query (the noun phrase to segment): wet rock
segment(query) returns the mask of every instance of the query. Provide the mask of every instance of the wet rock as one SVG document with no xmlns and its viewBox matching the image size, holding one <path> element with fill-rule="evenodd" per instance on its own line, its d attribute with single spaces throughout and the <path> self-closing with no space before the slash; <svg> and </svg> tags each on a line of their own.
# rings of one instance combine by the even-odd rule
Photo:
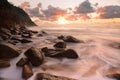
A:
<svg viewBox="0 0 120 80">
<path fill-rule="evenodd" d="M 14 45 L 18 44 L 16 43 L 21 43 L 19 41 L 15 40 L 9 40 L 8 43 L 10 43 Z"/>
<path fill-rule="evenodd" d="M 5 68 L 10 67 L 10 61 L 8 60 L 0 60 L 0 68 Z"/>
<path fill-rule="evenodd" d="M 75 53 L 77 52 L 72 49 L 65 50 L 63 49 L 49 49 L 46 47 L 42 48 L 41 51 L 43 51 L 44 55 L 47 57 L 61 58 L 70 58 L 75 59 L 79 57 L 77 53 Z"/>
<path fill-rule="evenodd" d="M 66 48 L 66 43 L 64 42 L 59 42 L 55 44 L 54 47 L 57 48 Z"/>
<path fill-rule="evenodd" d="M 26 58 L 21 58 L 16 64 L 16 66 L 21 67 L 22 67 L 26 64 L 27 64 L 29 60 Z"/>
<path fill-rule="evenodd" d="M 72 36 L 68 36 L 63 39 L 65 42 L 69 42 L 78 43 L 80 42 L 83 43 L 83 41 L 81 41 Z"/>
<path fill-rule="evenodd" d="M 41 33 L 36 35 L 39 37 L 42 37 L 43 35 Z"/>
<path fill-rule="evenodd" d="M 65 36 L 62 35 L 58 36 L 58 39 L 64 39 L 64 37 Z"/>
<path fill-rule="evenodd" d="M 62 36 L 58 36 L 58 39 L 60 39 L 66 42 L 79 43 L 84 43 L 84 41 L 80 40 L 79 40 L 76 38 L 72 36 L 66 36 L 60 35 Z"/>
<path fill-rule="evenodd" d="M 16 57 L 20 55 L 21 50 L 15 46 L 9 43 L 4 42 L 0 42 L 0 58 L 12 58 Z"/>
<path fill-rule="evenodd" d="M 11 35 L 10 30 L 9 30 L 5 28 L 0 28 L 0 32 L 9 36 L 10 38 Z"/>
<path fill-rule="evenodd" d="M 120 49 L 120 43 L 116 42 L 112 43 L 108 45 L 113 48 Z"/>
<path fill-rule="evenodd" d="M 28 33 L 20 35 L 25 38 L 31 38 L 32 37 L 31 33 Z"/>
<path fill-rule="evenodd" d="M 50 55 L 50 57 L 60 58 L 64 58 L 63 57 L 75 59 L 79 57 L 77 53 L 75 53 L 77 52 L 71 49 L 69 49 L 61 52 L 58 52 L 54 54 Z"/>
<path fill-rule="evenodd" d="M 22 74 L 22 78 L 26 79 L 26 80 L 32 76 L 33 74 L 33 72 L 31 66 L 29 64 L 25 64 L 23 67 Z"/>
<path fill-rule="evenodd" d="M 33 41 L 26 39 L 25 39 L 18 40 L 22 43 L 31 43 Z"/>
<path fill-rule="evenodd" d="M 0 37 L 4 40 L 10 39 L 10 36 L 3 33 L 0 33 Z"/>
<path fill-rule="evenodd" d="M 25 57 L 26 55 L 28 59 L 29 59 L 33 66 L 38 66 L 42 64 L 44 59 L 42 54 L 37 48 L 33 47 L 31 47 L 31 48 L 27 50 L 24 54 L 25 54 Z"/>
<path fill-rule="evenodd" d="M 29 31 L 35 34 L 39 33 L 37 32 L 39 31 L 35 31 L 31 30 Z"/>
<path fill-rule="evenodd" d="M 76 80 L 74 79 L 61 76 L 58 76 L 46 73 L 38 73 L 36 76 L 36 80 Z"/>
<path fill-rule="evenodd" d="M 116 73 L 116 74 L 107 75 L 107 77 L 113 78 L 117 80 L 120 80 L 120 74 Z"/>
</svg>

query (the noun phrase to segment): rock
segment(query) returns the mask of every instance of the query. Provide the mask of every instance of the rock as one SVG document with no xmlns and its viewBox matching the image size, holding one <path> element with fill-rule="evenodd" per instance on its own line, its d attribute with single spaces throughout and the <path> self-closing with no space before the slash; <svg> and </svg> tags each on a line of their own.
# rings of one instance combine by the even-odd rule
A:
<svg viewBox="0 0 120 80">
<path fill-rule="evenodd" d="M 21 50 L 15 46 L 9 43 L 4 42 L 0 42 L 0 58 L 12 58 L 16 57 L 20 55 Z"/>
<path fill-rule="evenodd" d="M 46 57 L 50 57 L 59 58 L 65 58 L 63 57 L 75 59 L 79 57 L 77 53 L 75 53 L 77 52 L 71 49 L 66 50 L 62 49 L 49 49 L 46 47 L 42 48 L 41 50 L 44 54 Z"/>
<path fill-rule="evenodd" d="M 57 48 L 66 48 L 66 43 L 64 42 L 59 42 L 55 44 L 54 47 Z"/>
<path fill-rule="evenodd" d="M 20 35 L 25 38 L 31 38 L 33 36 L 29 33 L 24 34 Z"/>
<path fill-rule="evenodd" d="M 0 60 L 0 68 L 5 68 L 10 67 L 10 61 L 8 60 Z"/>
<path fill-rule="evenodd" d="M 37 48 L 33 47 L 32 47 L 29 49 L 24 53 L 27 58 L 29 59 L 33 66 L 38 66 L 42 64 L 44 59 L 42 54 Z"/>
<path fill-rule="evenodd" d="M 120 80 L 120 74 L 110 74 L 112 75 L 107 75 L 107 77 L 113 78 L 117 80 Z"/>
<path fill-rule="evenodd" d="M 109 46 L 113 48 L 120 49 L 120 43 L 116 42 L 114 42 L 108 45 Z"/>
<path fill-rule="evenodd" d="M 64 39 L 64 37 L 65 36 L 62 35 L 58 36 L 58 39 Z"/>
<path fill-rule="evenodd" d="M 58 39 L 60 39 L 66 42 L 79 43 L 84 43 L 84 41 L 79 40 L 72 36 L 66 36 L 60 35 L 62 36 L 58 36 Z"/>
<path fill-rule="evenodd" d="M 26 64 L 27 64 L 29 60 L 26 58 L 21 58 L 16 64 L 16 66 L 21 67 L 22 67 Z"/>
<path fill-rule="evenodd" d="M 44 31 L 41 31 L 42 34 L 48 34 Z"/>
<path fill-rule="evenodd" d="M 35 31 L 31 30 L 29 31 L 35 34 L 39 33 L 37 32 L 39 31 Z"/>
<path fill-rule="evenodd" d="M 18 44 L 16 43 L 21 43 L 19 41 L 15 40 L 9 40 L 8 43 L 10 43 L 14 45 Z"/>
<path fill-rule="evenodd" d="M 21 39 L 20 42 L 23 43 L 31 43 L 33 41 L 26 39 Z"/>
<path fill-rule="evenodd" d="M 46 73 L 38 73 L 36 76 L 36 80 L 76 80 L 74 79 L 61 76 L 58 76 Z"/>
<path fill-rule="evenodd" d="M 80 43 L 84 42 L 77 39 L 76 38 L 71 36 L 68 36 L 63 39 L 65 42 L 70 42 L 77 43 L 82 42 Z"/>
<path fill-rule="evenodd" d="M 77 53 L 75 53 L 77 52 L 71 49 L 69 49 L 62 52 L 59 52 L 51 55 L 50 57 L 60 58 L 64 58 L 63 57 L 75 59 L 79 57 Z"/>
<path fill-rule="evenodd" d="M 0 28 L 0 32 L 9 36 L 10 38 L 11 35 L 10 30 L 9 30 L 5 28 Z"/>
<path fill-rule="evenodd" d="M 26 80 L 32 76 L 33 74 L 33 72 L 31 66 L 29 64 L 25 64 L 23 67 L 22 74 L 22 78 L 24 78 Z"/>
<path fill-rule="evenodd" d="M 3 33 L 0 33 L 0 37 L 4 40 L 10 39 L 10 36 Z"/>
<path fill-rule="evenodd" d="M 44 35 L 40 34 L 37 34 L 37 37 L 42 37 Z"/>
</svg>

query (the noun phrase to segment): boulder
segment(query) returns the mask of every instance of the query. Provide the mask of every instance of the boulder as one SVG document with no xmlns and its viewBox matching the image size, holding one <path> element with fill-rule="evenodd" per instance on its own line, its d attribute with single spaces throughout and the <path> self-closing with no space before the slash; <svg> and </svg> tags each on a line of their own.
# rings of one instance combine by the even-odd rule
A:
<svg viewBox="0 0 120 80">
<path fill-rule="evenodd" d="M 36 75 L 36 79 L 34 80 L 77 80 L 75 79 L 69 78 L 61 76 L 58 76 L 46 73 L 39 73 Z"/>
<path fill-rule="evenodd" d="M 26 58 L 21 58 L 16 64 L 16 66 L 21 67 L 22 67 L 26 64 L 27 64 L 29 60 Z"/>
<path fill-rule="evenodd" d="M 29 59 L 33 66 L 38 66 L 42 64 L 44 60 L 44 58 L 41 52 L 36 48 L 34 47 L 32 47 L 29 49 L 24 53 L 27 58 Z"/>
<path fill-rule="evenodd" d="M 0 60 L 0 68 L 5 68 L 10 67 L 10 61 L 8 60 Z"/>
<path fill-rule="evenodd" d="M 41 50 L 44 54 L 46 57 L 60 58 L 70 58 L 75 59 L 79 57 L 77 53 L 75 53 L 77 52 L 72 49 L 65 50 L 63 49 L 49 49 L 46 47 L 42 48 Z"/>
<path fill-rule="evenodd" d="M 58 39 L 60 39 L 66 42 L 79 43 L 84 43 L 84 41 L 80 40 L 79 40 L 76 38 L 72 36 L 66 36 L 60 35 L 62 36 L 58 36 Z"/>
<path fill-rule="evenodd" d="M 71 49 L 69 49 L 61 52 L 58 52 L 54 54 L 50 55 L 50 57 L 59 58 L 65 58 L 63 57 L 67 58 L 70 58 L 75 59 L 79 57 L 77 53 L 75 53 L 77 52 Z"/>
<path fill-rule="evenodd" d="M 0 58 L 13 58 L 19 56 L 21 52 L 21 50 L 17 47 L 9 43 L 4 42 L 0 42 Z"/>
<path fill-rule="evenodd" d="M 117 80 L 120 80 L 120 74 L 116 73 L 116 74 L 107 75 L 107 77 L 113 78 Z"/>
<path fill-rule="evenodd" d="M 27 38 L 31 38 L 33 36 L 29 33 L 26 33 L 24 34 L 25 33 L 21 34 L 22 37 Z"/>
<path fill-rule="evenodd" d="M 31 43 L 33 41 L 26 39 L 25 39 L 18 40 L 22 43 Z"/>
<path fill-rule="evenodd" d="M 25 64 L 23 67 L 22 72 L 22 78 L 24 78 L 26 80 L 32 76 L 33 74 L 33 72 L 31 66 L 29 64 Z"/>
<path fill-rule="evenodd" d="M 64 42 L 59 42 L 55 44 L 54 47 L 57 48 L 66 48 L 66 43 Z"/>
<path fill-rule="evenodd" d="M 84 41 L 81 41 L 72 36 L 66 36 L 63 40 L 66 42 L 70 42 L 77 43 L 81 42 L 82 43 Z"/>
</svg>

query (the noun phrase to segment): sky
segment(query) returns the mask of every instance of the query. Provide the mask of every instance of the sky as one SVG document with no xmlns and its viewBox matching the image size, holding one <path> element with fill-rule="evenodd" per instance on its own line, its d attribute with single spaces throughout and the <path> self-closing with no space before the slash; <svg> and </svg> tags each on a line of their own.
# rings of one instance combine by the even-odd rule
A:
<svg viewBox="0 0 120 80">
<path fill-rule="evenodd" d="M 83 21 L 93 19 L 95 19 L 93 20 L 97 19 L 99 22 L 101 18 L 103 20 L 107 19 L 108 21 L 108 19 L 114 21 L 112 22 L 118 21 L 118 17 L 120 20 L 120 0 L 8 0 L 8 1 L 17 6 L 21 7 L 24 11 L 28 13 L 28 14 L 31 18 L 32 20 L 36 22 L 45 21 L 58 21 L 60 23 L 65 24 L 65 21 L 67 24 L 67 21 L 76 21 L 85 20 Z M 96 22 L 96 21 L 93 21 L 95 22 Z"/>
<path fill-rule="evenodd" d="M 38 3 L 42 3 L 43 5 L 43 9 L 45 9 L 49 6 L 47 5 L 52 5 L 56 7 L 64 8 L 68 8 L 71 7 L 71 8 L 75 7 L 75 6 L 80 4 L 82 2 L 86 0 L 7 0 L 13 3 L 14 5 L 18 6 L 22 3 L 26 1 L 30 2 L 31 7 L 35 7 Z M 112 5 L 120 5 L 120 0 L 88 0 L 93 4 L 98 3 L 100 7 L 101 6 Z"/>
</svg>

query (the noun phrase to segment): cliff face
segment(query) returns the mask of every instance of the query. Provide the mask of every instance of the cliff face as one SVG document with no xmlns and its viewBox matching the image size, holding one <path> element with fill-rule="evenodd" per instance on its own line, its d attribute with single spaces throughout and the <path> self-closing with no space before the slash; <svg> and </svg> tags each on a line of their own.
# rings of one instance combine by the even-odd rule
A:
<svg viewBox="0 0 120 80">
<path fill-rule="evenodd" d="M 33 22 L 32 21 L 28 15 L 29 14 L 25 13 L 25 11 L 20 8 L 15 6 L 11 4 L 6 0 L 1 0 L 0 3 L 0 41 L 8 40 L 11 39 L 12 35 L 21 35 L 21 36 L 26 32 L 27 34 L 31 34 L 31 30 L 30 32 L 25 26 L 35 26 L 37 25 Z"/>
<path fill-rule="evenodd" d="M 5 26 L 6 27 L 18 25 L 27 26 L 35 26 L 37 25 L 33 22 L 32 21 L 26 12 L 20 8 L 15 6 L 11 4 L 6 0 L 1 0 L 0 3 L 0 27 Z"/>
</svg>

